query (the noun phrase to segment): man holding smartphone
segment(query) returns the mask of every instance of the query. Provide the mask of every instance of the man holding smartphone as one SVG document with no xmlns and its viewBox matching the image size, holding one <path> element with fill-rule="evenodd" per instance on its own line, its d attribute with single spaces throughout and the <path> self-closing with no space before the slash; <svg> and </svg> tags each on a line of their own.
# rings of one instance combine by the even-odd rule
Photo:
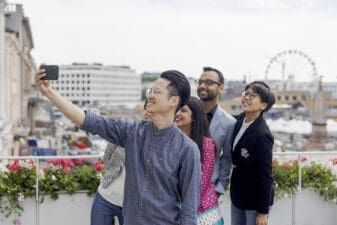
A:
<svg viewBox="0 0 337 225">
<path fill-rule="evenodd" d="M 153 87 L 147 91 L 147 111 L 152 114 L 152 121 L 122 120 L 110 118 L 105 118 L 83 110 L 64 98 L 51 87 L 49 81 L 41 79 L 46 75 L 44 70 L 39 70 L 35 77 L 35 82 L 40 91 L 67 117 L 83 129 L 93 134 L 97 134 L 110 142 L 125 148 L 126 158 L 126 173 L 124 203 L 123 207 L 124 223 L 128 225 L 154 224 L 167 225 L 197 225 L 197 210 L 199 205 L 200 183 L 200 157 L 198 146 L 178 129 L 174 121 L 176 110 L 184 105 L 190 96 L 190 86 L 188 81 L 182 73 L 174 70 L 170 70 L 162 73 L 159 79 L 155 81 Z"/>
</svg>

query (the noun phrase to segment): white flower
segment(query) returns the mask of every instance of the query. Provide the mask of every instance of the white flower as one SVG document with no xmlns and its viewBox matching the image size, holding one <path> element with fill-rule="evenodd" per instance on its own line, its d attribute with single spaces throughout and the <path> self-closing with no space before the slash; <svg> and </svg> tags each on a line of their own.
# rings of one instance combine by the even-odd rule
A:
<svg viewBox="0 0 337 225">
<path fill-rule="evenodd" d="M 285 192 L 284 197 L 287 198 L 288 196 L 287 192 L 286 194 Z"/>
<path fill-rule="evenodd" d="M 101 173 L 98 173 L 96 174 L 97 178 L 101 180 L 103 176 L 102 175 Z"/>
<path fill-rule="evenodd" d="M 18 200 L 19 202 L 23 202 L 24 200 L 24 195 L 21 193 L 19 193 L 18 196 Z"/>
<path fill-rule="evenodd" d="M 51 178 L 53 181 L 57 180 L 57 179 L 54 174 L 53 176 L 52 174 Z"/>
<path fill-rule="evenodd" d="M 39 172 L 41 178 L 44 179 L 45 177 L 45 173 L 43 169 L 40 169 Z"/>
<path fill-rule="evenodd" d="M 332 182 L 332 185 L 336 187 L 337 187 L 337 181 L 333 181 L 335 182 Z"/>
</svg>

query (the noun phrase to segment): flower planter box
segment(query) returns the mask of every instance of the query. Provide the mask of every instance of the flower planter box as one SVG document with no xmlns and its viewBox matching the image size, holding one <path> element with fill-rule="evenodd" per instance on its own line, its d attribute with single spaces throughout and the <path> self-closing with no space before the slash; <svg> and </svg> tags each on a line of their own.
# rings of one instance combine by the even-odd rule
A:
<svg viewBox="0 0 337 225">
<path fill-rule="evenodd" d="M 292 198 L 286 198 L 277 200 L 272 208 L 269 218 L 269 225 L 292 225 L 292 218 L 296 219 L 296 225 L 336 225 L 337 217 L 337 205 L 326 201 L 314 193 L 305 190 L 295 196 L 295 207 L 294 216 L 292 213 Z M 93 196 L 89 196 L 85 193 L 77 193 L 72 195 L 66 194 L 59 194 L 59 199 L 55 200 L 45 197 L 43 203 L 39 204 L 39 225 L 90 225 L 90 213 Z M 22 215 L 19 219 L 22 225 L 36 225 L 36 206 L 35 199 L 29 198 L 23 202 L 24 211 Z M 222 199 L 221 210 L 225 220 L 225 224 L 230 224 L 230 202 L 228 192 Z M 0 224 L 11 225 L 15 217 L 13 216 L 0 221 Z"/>
<path fill-rule="evenodd" d="M 322 198 L 316 194 L 307 190 L 304 190 L 300 193 L 296 194 L 295 199 L 295 209 L 294 214 L 296 225 L 337 225 L 337 205 L 331 202 L 327 202 Z M 284 199 L 277 200 L 272 208 L 270 216 L 270 225 L 292 225 L 292 198 L 282 198 Z"/>
<path fill-rule="evenodd" d="M 295 206 L 294 217 L 296 225 L 337 225 L 337 204 L 331 203 L 326 201 L 316 194 L 307 190 L 303 190 L 303 191 L 295 196 Z M 292 225 L 292 216 L 293 218 L 292 209 L 292 198 L 284 198 L 275 201 L 272 207 L 271 212 L 269 216 L 269 221 L 268 225 Z M 225 220 L 225 224 L 230 224 L 230 199 L 227 193 L 222 199 L 221 210 Z"/>
<path fill-rule="evenodd" d="M 27 198 L 23 203 L 24 211 L 19 219 L 21 225 L 85 225 L 90 225 L 90 215 L 91 205 L 93 200 L 93 196 L 88 196 L 87 193 L 76 193 L 72 195 L 66 194 L 59 194 L 59 197 L 56 201 L 47 196 L 44 198 L 43 203 L 39 203 L 39 223 L 36 223 L 36 203 L 34 198 Z M 16 217 L 12 215 L 12 216 L 0 222 L 0 224 L 7 225 L 12 225 Z"/>
</svg>

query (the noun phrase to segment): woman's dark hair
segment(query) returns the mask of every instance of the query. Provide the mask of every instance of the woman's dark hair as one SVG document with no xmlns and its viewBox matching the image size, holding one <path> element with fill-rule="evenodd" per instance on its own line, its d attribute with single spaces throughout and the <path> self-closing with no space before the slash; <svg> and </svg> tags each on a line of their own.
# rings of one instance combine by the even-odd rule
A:
<svg viewBox="0 0 337 225">
<path fill-rule="evenodd" d="M 267 104 L 266 110 L 265 108 L 262 112 L 262 113 L 267 111 L 272 107 L 275 102 L 275 97 L 274 93 L 270 90 L 270 88 L 265 82 L 261 81 L 254 81 L 245 86 L 245 91 L 250 88 L 251 89 L 260 96 L 261 102 L 263 102 Z"/>
<path fill-rule="evenodd" d="M 190 97 L 186 104 L 191 110 L 192 114 L 191 137 L 190 138 L 195 142 L 196 142 L 199 148 L 201 157 L 202 157 L 203 139 L 203 137 L 210 137 L 209 125 L 207 117 L 200 102 L 200 100 L 195 97 Z"/>
<path fill-rule="evenodd" d="M 146 99 L 144 103 L 144 110 L 148 109 L 147 108 L 148 100 Z"/>
<path fill-rule="evenodd" d="M 167 88 L 171 96 L 179 96 L 179 104 L 177 108 L 177 110 L 186 104 L 190 96 L 190 90 L 191 90 L 189 82 L 184 74 L 178 71 L 174 70 L 169 70 L 162 73 L 161 73 L 160 77 L 166 79 L 170 81 L 170 83 Z"/>
</svg>

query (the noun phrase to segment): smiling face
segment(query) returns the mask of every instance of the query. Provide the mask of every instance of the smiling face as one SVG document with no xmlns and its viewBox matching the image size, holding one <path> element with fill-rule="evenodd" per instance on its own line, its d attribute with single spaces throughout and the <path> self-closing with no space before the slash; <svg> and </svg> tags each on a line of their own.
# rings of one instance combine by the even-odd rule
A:
<svg viewBox="0 0 337 225">
<path fill-rule="evenodd" d="M 213 71 L 206 71 L 202 73 L 199 79 L 199 84 L 197 88 L 197 93 L 200 100 L 205 101 L 209 101 L 217 99 L 219 94 L 223 91 L 224 87 L 224 85 L 219 83 L 219 78 L 217 73 Z M 207 85 L 207 84 L 205 81 L 214 81 L 212 82 L 208 82 L 212 84 Z"/>
<path fill-rule="evenodd" d="M 241 99 L 242 106 L 242 110 L 246 113 L 256 113 L 260 114 L 262 111 L 266 109 L 267 105 L 267 103 L 263 102 L 261 102 L 261 97 L 250 88 L 249 88 L 243 92 Z"/>
<path fill-rule="evenodd" d="M 147 95 L 147 110 L 148 112 L 153 114 L 158 113 L 164 113 L 176 108 L 179 102 L 179 97 L 177 96 L 171 96 L 167 87 L 170 83 L 171 82 L 166 79 L 160 78 L 159 79 L 155 81 L 153 86 L 150 90 L 150 91 Z"/>
<path fill-rule="evenodd" d="M 184 105 L 184 106 L 180 108 L 176 114 L 175 119 L 175 121 L 178 127 L 180 128 L 184 127 L 188 127 L 191 128 L 193 120 L 193 114 L 189 106 L 188 105 Z"/>
</svg>

